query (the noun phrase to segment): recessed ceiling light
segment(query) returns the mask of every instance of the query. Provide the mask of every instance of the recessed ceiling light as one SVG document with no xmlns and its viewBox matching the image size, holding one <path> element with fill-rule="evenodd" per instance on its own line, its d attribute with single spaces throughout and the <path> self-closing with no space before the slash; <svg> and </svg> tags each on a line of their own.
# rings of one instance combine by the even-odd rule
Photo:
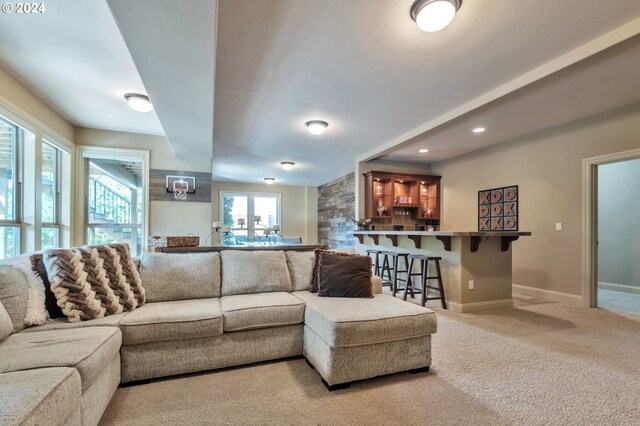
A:
<svg viewBox="0 0 640 426">
<path fill-rule="evenodd" d="M 436 32 L 441 30 L 450 24 L 461 4 L 463 0 L 417 0 L 411 5 L 410 12 L 411 17 L 416 23 L 421 30 L 428 32 Z"/>
<path fill-rule="evenodd" d="M 427 149 L 421 149 L 420 148 L 419 153 L 427 153 L 430 151 Z"/>
<path fill-rule="evenodd" d="M 128 93 L 124 95 L 124 96 L 129 106 L 134 110 L 138 112 L 144 112 L 142 113 L 150 112 L 153 108 L 148 96 L 142 94 L 134 93 Z"/>
<path fill-rule="evenodd" d="M 266 177 L 268 178 L 264 178 L 264 181 L 268 184 L 272 184 L 274 183 L 276 179 L 274 178 Z"/>
<path fill-rule="evenodd" d="M 294 167 L 295 163 L 294 162 L 286 161 L 285 162 L 281 162 L 281 167 L 285 170 L 290 170 Z"/>
<path fill-rule="evenodd" d="M 486 129 L 483 127 L 478 127 L 473 129 L 473 133 L 481 133 L 485 132 Z"/>
<path fill-rule="evenodd" d="M 305 123 L 307 127 L 309 132 L 315 135 L 319 135 L 323 134 L 328 126 L 328 123 L 324 121 L 320 120 L 312 120 Z"/>
</svg>

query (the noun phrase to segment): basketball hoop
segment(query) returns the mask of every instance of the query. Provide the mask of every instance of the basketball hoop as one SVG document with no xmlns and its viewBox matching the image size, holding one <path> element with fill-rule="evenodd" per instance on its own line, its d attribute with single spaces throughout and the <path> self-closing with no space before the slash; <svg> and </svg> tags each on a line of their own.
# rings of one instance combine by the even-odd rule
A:
<svg viewBox="0 0 640 426">
<path fill-rule="evenodd" d="M 173 182 L 173 189 L 174 199 L 179 200 L 183 200 L 187 199 L 188 186 L 188 182 L 183 180 L 177 180 Z"/>
<path fill-rule="evenodd" d="M 179 200 L 185 200 L 187 197 L 187 190 L 184 188 L 175 188 L 173 192 L 174 194 L 174 199 Z"/>
</svg>

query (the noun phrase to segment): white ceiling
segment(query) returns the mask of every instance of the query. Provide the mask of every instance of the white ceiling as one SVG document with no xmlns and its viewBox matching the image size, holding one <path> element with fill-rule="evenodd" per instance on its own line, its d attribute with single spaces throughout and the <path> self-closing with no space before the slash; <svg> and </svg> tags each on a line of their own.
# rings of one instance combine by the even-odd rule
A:
<svg viewBox="0 0 640 426">
<path fill-rule="evenodd" d="M 213 156 L 213 174 L 215 179 L 257 182 L 268 176 L 288 185 L 319 185 L 354 170 L 354 160 L 364 153 L 377 152 L 390 141 L 586 43 L 640 17 L 640 3 L 636 0 L 595 1 L 573 0 L 465 0 L 451 25 L 439 33 L 422 33 L 408 15 L 412 0 L 198 0 L 58 0 L 48 3 L 46 13 L 37 17 L 0 14 L 0 65 L 77 126 L 166 135 L 176 155 Z M 631 81 L 631 71 L 638 69 L 636 39 L 613 51 L 589 60 L 589 70 L 581 64 L 428 133 L 406 151 L 386 152 L 387 158 L 420 161 L 412 153 L 418 145 L 429 142 L 430 161 L 446 158 L 636 100 L 637 83 Z M 142 114 L 129 110 L 121 96 L 128 91 L 145 92 L 145 85 L 158 113 Z M 331 124 L 323 136 L 312 136 L 305 130 L 304 121 L 322 118 Z M 489 130 L 480 138 L 468 139 L 468 127 L 481 120 Z M 295 161 L 297 166 L 287 173 L 278 166 L 281 161 Z"/>
<path fill-rule="evenodd" d="M 388 160 L 430 163 L 444 160 L 496 144 L 521 138 L 531 134 L 640 102 L 640 85 L 638 79 L 640 68 L 640 35 L 628 40 L 563 70 L 423 134 L 407 141 L 378 158 Z M 471 133 L 475 127 L 486 127 L 486 132 L 479 134 Z M 430 150 L 425 155 L 417 151 L 425 148 Z"/>
<path fill-rule="evenodd" d="M 175 155 L 181 159 L 202 157 L 211 158 L 213 129 L 216 2 L 212 0 L 196 1 L 158 0 L 150 1 L 108 0 L 109 5 L 147 89 Z"/>
<path fill-rule="evenodd" d="M 124 100 L 123 95 L 128 92 L 147 92 L 108 7 L 104 0 L 55 0 L 45 3 L 46 11 L 40 15 L 0 14 L 0 66 L 76 126 L 163 135 L 163 129 L 154 111 L 142 114 L 131 110 Z"/>
<path fill-rule="evenodd" d="M 640 2 L 633 0 L 600 1 L 558 0 L 465 0 L 451 25 L 439 33 L 422 33 L 409 17 L 410 0 L 323 0 L 275 0 L 258 2 L 219 0 L 213 159 L 214 178 L 257 182 L 268 176 L 276 177 L 282 184 L 317 185 L 352 171 L 356 157 L 565 53 L 640 16 Z M 317 137 L 307 133 L 303 123 L 310 119 L 324 119 L 331 124 L 324 136 Z M 288 173 L 279 169 L 280 161 L 295 161 L 297 167 Z"/>
</svg>

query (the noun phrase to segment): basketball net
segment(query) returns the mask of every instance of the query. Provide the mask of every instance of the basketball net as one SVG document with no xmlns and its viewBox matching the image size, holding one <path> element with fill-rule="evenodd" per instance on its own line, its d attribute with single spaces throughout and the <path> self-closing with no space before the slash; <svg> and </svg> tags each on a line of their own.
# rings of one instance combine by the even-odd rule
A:
<svg viewBox="0 0 640 426">
<path fill-rule="evenodd" d="M 174 199 L 179 200 L 185 200 L 187 197 L 187 189 L 185 188 L 174 188 L 173 192 L 174 194 Z"/>
</svg>

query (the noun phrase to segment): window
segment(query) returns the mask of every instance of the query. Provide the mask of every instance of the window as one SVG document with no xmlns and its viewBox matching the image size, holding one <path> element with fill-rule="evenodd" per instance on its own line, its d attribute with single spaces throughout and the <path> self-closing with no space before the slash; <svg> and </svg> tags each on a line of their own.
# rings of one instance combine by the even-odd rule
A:
<svg viewBox="0 0 640 426">
<path fill-rule="evenodd" d="M 115 155 L 111 158 L 107 158 L 103 155 L 98 158 L 86 158 L 89 153 L 85 155 L 85 163 L 87 192 L 86 221 L 86 241 L 90 244 L 100 244 L 120 242 L 129 244 L 133 256 L 137 257 L 141 255 L 143 250 L 145 197 L 144 193 L 145 171 L 145 160 L 124 156 Z"/>
<path fill-rule="evenodd" d="M 41 245 L 42 249 L 46 249 L 60 246 L 60 159 L 61 151 L 49 143 L 43 140 L 42 147 L 42 171 L 41 175 L 42 187 L 42 216 Z"/>
<path fill-rule="evenodd" d="M 20 204 L 19 163 L 19 146 L 20 128 L 0 117 L 0 259 L 18 255 L 20 251 Z"/>
<path fill-rule="evenodd" d="M 222 192 L 221 198 L 223 226 L 230 226 L 238 243 L 256 241 L 256 236 L 262 236 L 266 229 L 280 224 L 280 194 L 267 194 L 235 192 Z M 254 221 L 259 217 L 260 222 Z"/>
</svg>

